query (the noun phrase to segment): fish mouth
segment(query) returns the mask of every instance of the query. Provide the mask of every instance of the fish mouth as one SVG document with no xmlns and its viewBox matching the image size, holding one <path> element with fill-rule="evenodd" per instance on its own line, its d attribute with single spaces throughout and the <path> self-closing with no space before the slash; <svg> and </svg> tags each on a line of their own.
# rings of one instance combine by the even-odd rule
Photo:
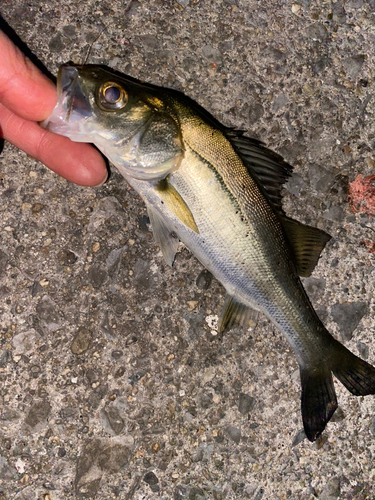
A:
<svg viewBox="0 0 375 500">
<path fill-rule="evenodd" d="M 65 121 L 69 121 L 70 116 L 72 111 L 79 113 L 82 117 L 87 117 L 92 115 L 92 110 L 88 98 L 84 94 L 80 86 L 79 67 L 68 63 L 61 66 L 58 73 L 57 82 L 57 90 L 58 100 L 61 100 L 63 107 L 67 113 Z"/>
<path fill-rule="evenodd" d="M 71 89 L 73 85 L 75 85 L 78 79 L 78 69 L 74 66 L 68 63 L 63 65 L 59 69 L 57 79 L 57 92 L 59 97 L 64 93 L 71 93 Z"/>
<path fill-rule="evenodd" d="M 87 141 L 85 130 L 87 121 L 92 117 L 93 111 L 88 97 L 84 92 L 81 86 L 80 67 L 68 62 L 60 67 L 57 78 L 57 103 L 51 115 L 41 123 L 41 126 L 55 133 L 69 137 L 73 140 L 80 142 Z"/>
</svg>

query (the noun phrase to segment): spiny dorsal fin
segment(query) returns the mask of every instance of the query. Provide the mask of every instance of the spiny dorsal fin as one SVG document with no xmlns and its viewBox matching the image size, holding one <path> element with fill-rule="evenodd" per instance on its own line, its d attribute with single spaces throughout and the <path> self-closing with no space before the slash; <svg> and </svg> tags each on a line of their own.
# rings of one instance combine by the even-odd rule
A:
<svg viewBox="0 0 375 500">
<path fill-rule="evenodd" d="M 301 223 L 297 221 L 284 216 L 280 216 L 280 220 L 283 227 L 295 259 L 298 275 L 304 277 L 310 276 L 316 264 L 325 245 L 331 238 L 331 236 L 321 230 Z"/>
<path fill-rule="evenodd" d="M 293 167 L 283 160 L 281 156 L 265 147 L 261 142 L 255 139 L 244 137 L 240 131 L 230 130 L 225 132 L 227 137 L 241 158 L 244 164 L 250 173 L 264 190 L 274 206 L 282 212 L 281 197 L 281 188 L 291 174 Z"/>
<path fill-rule="evenodd" d="M 229 330 L 235 326 L 240 326 L 244 325 L 249 326 L 255 326 L 257 318 L 259 313 L 250 307 L 243 304 L 233 297 L 234 296 L 227 295 L 224 304 L 219 323 L 219 334 L 223 333 L 227 330 Z"/>
</svg>

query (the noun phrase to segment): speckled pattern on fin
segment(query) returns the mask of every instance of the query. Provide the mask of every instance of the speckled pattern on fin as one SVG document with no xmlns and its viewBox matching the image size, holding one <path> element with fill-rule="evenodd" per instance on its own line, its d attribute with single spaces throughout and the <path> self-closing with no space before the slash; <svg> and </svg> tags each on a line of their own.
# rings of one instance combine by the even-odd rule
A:
<svg viewBox="0 0 375 500">
<path fill-rule="evenodd" d="M 199 234 L 199 231 L 194 219 L 193 215 L 185 202 L 181 196 L 175 188 L 169 183 L 167 179 L 165 179 L 159 182 L 158 182 L 155 188 L 159 193 L 161 197 L 162 201 L 173 214 L 185 225 L 193 231 Z"/>
<path fill-rule="evenodd" d="M 168 266 L 172 266 L 179 244 L 179 240 L 177 236 L 172 229 L 169 228 L 165 223 L 162 217 L 158 213 L 147 207 L 148 213 L 152 227 L 154 238 L 156 242 L 160 247 L 163 254 L 164 259 Z"/>
<path fill-rule="evenodd" d="M 219 324 L 219 333 L 221 334 L 235 326 L 245 325 L 248 326 L 255 326 L 258 316 L 259 312 L 243 304 L 230 295 L 227 295 L 224 304 L 222 312 L 220 317 Z"/>
</svg>

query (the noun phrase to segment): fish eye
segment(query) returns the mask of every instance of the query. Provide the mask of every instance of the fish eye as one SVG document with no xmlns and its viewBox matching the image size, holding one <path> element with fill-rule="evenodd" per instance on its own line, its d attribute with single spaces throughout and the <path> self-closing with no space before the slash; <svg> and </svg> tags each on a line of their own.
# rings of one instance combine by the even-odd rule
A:
<svg viewBox="0 0 375 500">
<path fill-rule="evenodd" d="M 103 92 L 104 97 L 107 102 L 112 104 L 117 103 L 121 96 L 121 91 L 118 87 L 114 86 L 110 86 L 112 87 L 107 87 Z"/>
<path fill-rule="evenodd" d="M 97 102 L 100 108 L 106 111 L 112 111 L 118 110 L 122 108 L 126 105 L 127 101 L 127 94 L 123 88 L 123 87 L 116 83 L 112 82 L 106 82 L 100 86 L 98 94 Z"/>
</svg>

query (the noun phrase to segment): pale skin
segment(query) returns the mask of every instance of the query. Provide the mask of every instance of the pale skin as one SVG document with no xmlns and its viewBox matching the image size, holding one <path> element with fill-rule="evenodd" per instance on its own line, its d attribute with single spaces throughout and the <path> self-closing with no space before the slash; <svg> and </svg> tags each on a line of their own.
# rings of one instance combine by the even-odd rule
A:
<svg viewBox="0 0 375 500">
<path fill-rule="evenodd" d="M 0 30 L 0 137 L 37 159 L 53 171 L 73 183 L 84 186 L 96 186 L 101 184 L 107 179 L 107 172 L 103 158 L 98 151 L 88 144 L 75 143 L 66 138 L 45 130 L 39 126 L 38 122 L 42 121 L 50 115 L 56 103 L 56 86 L 15 46 L 4 33 Z"/>
</svg>

